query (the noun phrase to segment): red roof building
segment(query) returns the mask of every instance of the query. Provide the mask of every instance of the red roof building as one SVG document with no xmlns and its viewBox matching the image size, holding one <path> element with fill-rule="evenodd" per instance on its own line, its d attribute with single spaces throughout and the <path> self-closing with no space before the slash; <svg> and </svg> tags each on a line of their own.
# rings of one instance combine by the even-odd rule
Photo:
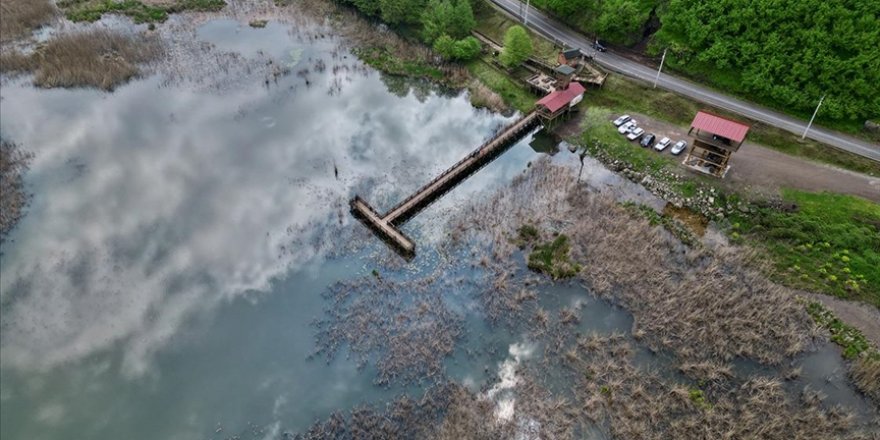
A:
<svg viewBox="0 0 880 440">
<path fill-rule="evenodd" d="M 727 139 L 735 143 L 741 143 L 748 132 L 750 127 L 744 124 L 717 116 L 706 112 L 700 111 L 696 115 L 691 125 L 691 130 L 697 129 L 702 132 L 710 133 Z"/>
<path fill-rule="evenodd" d="M 540 110 L 542 108 L 551 115 L 555 114 L 564 108 L 575 105 L 582 99 L 585 88 L 578 82 L 571 82 L 566 89 L 552 92 L 541 99 L 536 103 Z"/>
<path fill-rule="evenodd" d="M 683 163 L 686 166 L 695 170 L 718 177 L 724 177 L 730 168 L 729 161 L 732 154 L 740 148 L 748 132 L 750 126 L 709 113 L 701 111 L 695 115 L 688 134 L 693 136 L 694 140 Z"/>
</svg>

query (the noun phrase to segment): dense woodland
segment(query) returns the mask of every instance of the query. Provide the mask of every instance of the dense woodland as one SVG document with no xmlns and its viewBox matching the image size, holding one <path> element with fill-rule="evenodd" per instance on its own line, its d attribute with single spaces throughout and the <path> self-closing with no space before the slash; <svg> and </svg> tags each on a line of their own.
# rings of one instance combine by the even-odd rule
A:
<svg viewBox="0 0 880 440">
<path fill-rule="evenodd" d="M 846 0 L 834 2 L 819 0 L 780 0 L 776 1 L 726 0 L 532 0 L 532 4 L 546 10 L 584 32 L 615 44 L 644 47 L 654 55 L 667 48 L 669 66 L 728 90 L 791 112 L 809 114 L 822 95 L 827 95 L 819 119 L 849 121 L 880 120 L 880 1 Z M 472 26 L 472 8 L 481 6 L 481 0 L 342 0 L 392 25 L 424 28 L 424 39 L 448 59 L 465 59 L 476 55 L 473 41 L 468 41 L 464 31 Z"/>
</svg>

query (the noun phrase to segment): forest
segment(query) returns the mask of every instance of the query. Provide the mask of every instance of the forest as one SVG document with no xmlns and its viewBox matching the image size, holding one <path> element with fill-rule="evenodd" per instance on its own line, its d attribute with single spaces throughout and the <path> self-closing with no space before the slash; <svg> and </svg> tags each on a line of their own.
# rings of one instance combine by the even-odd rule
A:
<svg viewBox="0 0 880 440">
<path fill-rule="evenodd" d="M 820 120 L 852 125 L 869 120 L 880 121 L 880 29 L 880 1 L 846 0 L 834 2 L 811 0 L 750 1 L 744 0 L 532 0 L 532 5 L 541 8 L 585 33 L 616 45 L 634 48 L 655 56 L 668 48 L 667 64 L 670 68 L 719 88 L 794 114 L 809 116 L 821 97 L 825 96 L 819 116 Z M 472 8 L 485 7 L 484 0 L 343 0 L 367 14 L 399 28 L 425 28 L 419 36 L 447 59 L 464 59 L 475 55 L 473 41 L 466 40 L 473 19 Z"/>
<path fill-rule="evenodd" d="M 764 1 L 736 0 L 533 0 L 532 4 L 542 8 L 584 32 L 618 45 L 629 46 L 647 42 L 647 53 L 655 55 L 669 48 L 667 61 L 671 67 L 718 87 L 793 113 L 809 114 L 822 96 L 826 96 L 819 119 L 862 122 L 867 119 L 880 120 L 880 1 L 846 0 L 831 2 L 820 0 L 792 0 Z"/>
</svg>

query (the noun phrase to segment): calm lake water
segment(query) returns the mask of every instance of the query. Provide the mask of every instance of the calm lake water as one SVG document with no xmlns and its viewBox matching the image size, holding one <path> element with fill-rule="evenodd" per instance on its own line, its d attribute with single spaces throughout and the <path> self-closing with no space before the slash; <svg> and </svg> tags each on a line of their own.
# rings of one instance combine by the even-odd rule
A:
<svg viewBox="0 0 880 440">
<path fill-rule="evenodd" d="M 241 86 L 211 91 L 185 83 L 173 84 L 158 74 L 129 84 L 110 94 L 92 90 L 38 90 L 19 80 L 3 84 L 1 133 L 37 155 L 25 180 L 34 197 L 26 215 L 1 249 L 0 430 L 3 439 L 119 439 L 272 438 L 281 430 L 298 431 L 335 410 L 388 399 L 400 392 L 418 392 L 417 388 L 374 387 L 375 369 L 360 369 L 343 354 L 328 363 L 307 358 L 315 349 L 313 322 L 328 305 L 321 294 L 336 281 L 365 276 L 380 265 L 404 278 L 429 274 L 441 258 L 433 247 L 446 237 L 442 221 L 466 201 L 507 183 L 540 156 L 528 137 L 404 227 L 419 244 L 419 255 L 411 264 L 384 266 L 397 257 L 348 215 L 347 202 L 357 192 L 382 211 L 456 161 L 514 118 L 474 109 L 463 94 L 441 91 L 427 84 L 386 77 L 365 68 L 331 39 L 305 40 L 293 29 L 274 22 L 264 29 L 253 29 L 229 19 L 204 23 L 196 33 L 200 40 L 247 58 L 269 57 L 292 71 L 267 85 L 260 77 Z M 494 331 L 472 308 L 460 307 L 469 336 L 447 365 L 450 378 L 478 387 L 491 383 L 505 363 L 523 361 L 529 340 L 517 331 Z M 624 311 L 594 297 L 578 285 L 540 285 L 537 290 L 548 308 L 578 304 L 582 311 L 580 332 L 629 332 L 633 319 Z M 586 184 L 646 203 L 658 204 L 647 192 L 588 160 L 584 173 Z M 843 374 L 837 352 L 820 352 L 822 369 L 805 369 L 806 377 Z M 859 406 L 865 402 L 844 385 L 837 400 Z M 577 157 L 562 151 L 553 160 L 577 164 Z"/>
</svg>

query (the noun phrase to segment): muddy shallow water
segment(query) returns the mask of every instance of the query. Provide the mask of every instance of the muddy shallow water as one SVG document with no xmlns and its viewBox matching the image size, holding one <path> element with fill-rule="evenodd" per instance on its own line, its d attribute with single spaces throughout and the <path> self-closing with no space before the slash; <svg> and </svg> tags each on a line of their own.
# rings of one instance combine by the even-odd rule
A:
<svg viewBox="0 0 880 440">
<path fill-rule="evenodd" d="M 463 322 L 464 336 L 445 363 L 447 376 L 476 390 L 502 383 L 510 365 L 541 357 L 524 328 L 491 326 L 466 294 L 484 275 L 465 258 L 454 264 L 438 245 L 448 238 L 443 222 L 469 200 L 504 185 L 543 155 L 531 147 L 531 135 L 403 227 L 419 243 L 419 255 L 407 265 L 349 216 L 346 202 L 357 193 L 381 209 L 392 205 L 478 145 L 513 118 L 474 109 L 461 93 L 439 90 L 429 84 L 386 77 L 366 67 L 331 38 L 303 38 L 300 30 L 272 21 L 264 30 L 231 20 L 215 20 L 199 26 L 195 35 L 215 52 L 234 52 L 247 59 L 271 60 L 289 71 L 269 83 L 259 76 L 241 87 L 210 91 L 187 84 L 172 84 L 161 73 L 129 84 L 110 94 L 92 90 L 37 90 L 20 80 L 4 83 L 1 132 L 37 155 L 25 179 L 34 199 L 25 217 L 3 245 L 0 270 L 2 294 L 0 428 L 3 438 L 42 439 L 81 438 L 171 439 L 244 437 L 270 438 L 282 431 L 300 431 L 316 419 L 363 402 L 382 402 L 401 392 L 420 393 L 418 385 L 378 387 L 373 363 L 362 369 L 343 352 L 328 361 L 308 358 L 316 348 L 314 323 L 329 305 L 322 295 L 335 281 L 367 277 L 376 269 L 390 277 L 418 279 L 443 266 L 470 281 L 454 292 L 436 291 Z M 577 285 L 543 282 L 535 288 L 541 305 L 551 311 L 574 306 L 580 311 L 579 333 L 629 333 L 632 316 Z M 801 382 L 862 413 L 870 409 L 842 378 L 845 369 L 836 350 L 829 346 L 795 361 L 805 366 Z M 582 184 L 661 209 L 663 202 L 587 158 L 581 177 Z M 642 350 L 638 356 L 646 367 L 664 368 L 664 358 Z M 552 160 L 579 168 L 578 159 L 563 148 Z M 746 374 L 763 374 L 770 371 L 756 366 Z"/>
</svg>

